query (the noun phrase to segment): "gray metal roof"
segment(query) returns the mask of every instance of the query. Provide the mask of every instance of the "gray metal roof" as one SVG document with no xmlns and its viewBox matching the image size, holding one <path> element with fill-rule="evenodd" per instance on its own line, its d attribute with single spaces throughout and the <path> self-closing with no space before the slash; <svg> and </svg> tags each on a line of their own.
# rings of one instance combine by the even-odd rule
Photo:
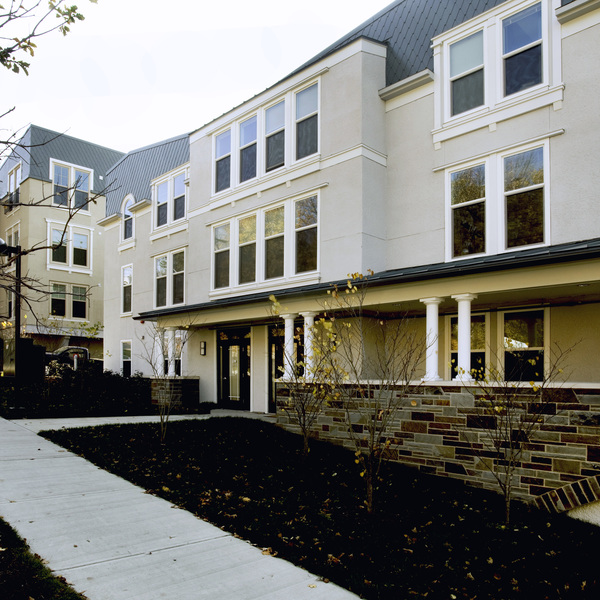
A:
<svg viewBox="0 0 600 600">
<path fill-rule="evenodd" d="M 51 181 L 50 164 L 50 158 L 94 170 L 94 179 L 92 183 L 92 191 L 96 193 L 102 193 L 105 187 L 107 170 L 124 155 L 124 153 L 64 134 L 46 129 L 35 125 L 31 125 L 20 140 L 19 146 L 14 148 L 11 154 L 0 168 L 0 198 L 6 193 L 7 181 L 7 174 L 18 162 L 22 162 L 22 172 L 21 179 L 25 181 L 29 177 L 43 181 Z"/>
<path fill-rule="evenodd" d="M 507 0 L 397 0 L 288 75 L 285 79 L 304 69 L 359 38 L 364 37 L 386 44 L 388 48 L 386 71 L 386 85 L 391 85 L 427 68 L 433 71 L 433 54 L 431 48 L 432 38 L 500 4 Z"/>
<path fill-rule="evenodd" d="M 127 195 L 132 194 L 136 202 L 151 198 L 151 188 L 150 181 L 188 162 L 189 158 L 189 134 L 185 134 L 163 141 L 129 152 L 110 169 L 107 176 L 108 183 L 112 183 L 106 195 L 106 217 L 119 212 L 123 200 Z"/>
</svg>

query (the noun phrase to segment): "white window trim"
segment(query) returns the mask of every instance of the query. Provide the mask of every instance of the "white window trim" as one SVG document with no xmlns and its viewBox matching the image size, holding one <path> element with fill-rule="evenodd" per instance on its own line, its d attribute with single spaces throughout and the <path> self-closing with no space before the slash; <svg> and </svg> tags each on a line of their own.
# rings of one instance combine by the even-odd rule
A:
<svg viewBox="0 0 600 600">
<path fill-rule="evenodd" d="M 544 374 L 548 374 L 550 367 L 550 307 L 515 307 L 499 312 L 497 333 L 498 345 L 498 359 L 500 372 L 504 372 L 505 364 L 505 353 L 506 349 L 504 345 L 504 329 L 505 315 L 518 312 L 536 312 L 543 311 L 544 344 L 542 350 L 544 353 Z"/>
<path fill-rule="evenodd" d="M 167 252 L 161 252 L 151 257 L 153 284 L 153 305 L 154 309 L 163 309 L 175 306 L 181 306 L 185 305 L 187 297 L 186 289 L 187 284 L 187 245 Z M 182 252 L 184 253 L 184 271 L 183 302 L 175 304 L 171 302 L 173 287 L 172 283 L 173 279 L 172 264 L 174 255 Z M 157 303 L 157 288 L 156 265 L 156 259 L 167 256 L 166 295 L 166 304 L 158 307 Z"/>
<path fill-rule="evenodd" d="M 227 123 L 212 133 L 211 190 L 211 197 L 217 198 L 281 175 L 283 171 L 320 159 L 322 134 L 321 129 L 321 116 L 322 112 L 321 97 L 321 81 L 320 76 L 301 83 L 302 84 L 271 99 L 258 109 L 254 109 Z M 317 152 L 297 160 L 295 156 L 296 136 L 296 95 L 317 83 L 317 109 L 318 129 Z M 284 120 L 285 142 L 284 164 L 267 172 L 266 167 L 266 111 L 281 102 L 285 101 L 285 116 Z M 241 147 L 240 124 L 255 116 L 257 123 L 257 136 L 256 177 L 240 182 L 240 153 Z M 231 142 L 230 187 L 216 193 L 216 138 L 227 130 L 231 130 Z"/>
<path fill-rule="evenodd" d="M 447 169 L 445 173 L 446 247 L 446 262 L 451 262 L 470 259 L 474 257 L 494 255 L 551 245 L 551 228 L 550 205 L 551 190 L 550 183 L 550 146 L 548 138 L 491 154 L 484 158 L 478 158 Z M 538 148 L 543 148 L 544 188 L 544 241 L 537 244 L 508 248 L 506 241 L 507 229 L 504 190 L 504 158 L 532 150 Z M 451 174 L 481 164 L 485 164 L 485 186 L 486 190 L 485 209 L 485 223 L 486 251 L 482 253 L 453 257 L 453 225 L 451 201 Z"/>
<path fill-rule="evenodd" d="M 90 287 L 81 283 L 71 283 L 55 281 L 50 281 L 50 288 L 48 318 L 53 321 L 62 321 L 66 320 L 80 323 L 84 323 L 88 322 L 90 313 L 90 306 L 89 297 Z M 54 285 L 60 285 L 65 286 L 65 315 L 52 315 L 52 297 L 54 293 L 53 288 Z M 78 287 L 85 288 L 86 292 L 86 317 L 73 317 L 74 287 Z"/>
<path fill-rule="evenodd" d="M 436 149 L 444 141 L 484 127 L 493 126 L 497 123 L 541 107 L 552 105 L 560 106 L 564 93 L 561 68 L 561 28 L 554 11 L 560 7 L 560 0 L 510 0 L 433 39 L 435 83 L 434 90 L 435 116 L 434 120 L 433 139 Z M 503 95 L 502 39 L 502 21 L 512 15 L 541 2 L 542 14 L 542 83 L 507 97 Z M 450 116 L 449 53 L 450 45 L 480 30 L 484 31 L 484 105 L 454 116 Z"/>
<path fill-rule="evenodd" d="M 54 270 L 65 271 L 71 273 L 79 273 L 91 275 L 93 271 L 93 238 L 94 228 L 82 226 L 78 224 L 74 224 L 66 226 L 62 222 L 46 219 L 47 225 L 47 238 L 48 242 L 47 259 L 47 270 Z M 73 264 L 73 233 L 86 233 L 88 240 L 88 266 L 85 267 Z M 57 263 L 52 261 L 52 229 L 65 230 L 64 242 L 67 248 L 67 263 Z"/>
<path fill-rule="evenodd" d="M 94 187 L 94 169 L 56 159 L 50 158 L 50 180 L 52 184 L 52 195 L 51 206 L 65 210 L 77 210 L 77 212 L 86 213 L 90 213 L 90 201 L 84 207 L 77 209 L 74 204 L 74 196 L 76 180 L 75 170 L 84 171 L 89 174 L 89 181 L 88 198 L 92 198 Z M 69 168 L 69 202 L 67 206 L 58 205 L 54 203 L 54 166 L 56 165 Z"/>
<path fill-rule="evenodd" d="M 319 192 L 317 190 L 287 200 L 264 206 L 257 210 L 240 214 L 231 219 L 213 224 L 211 228 L 211 284 L 209 296 L 214 297 L 225 296 L 233 294 L 240 295 L 252 293 L 258 290 L 276 287 L 281 288 L 292 287 L 302 283 L 311 283 L 320 281 L 321 237 L 321 200 Z M 295 202 L 313 197 L 317 197 L 317 266 L 316 270 L 295 274 L 296 246 L 295 209 Z M 284 273 L 283 277 L 265 279 L 265 238 L 264 234 L 265 212 L 284 206 L 285 223 L 284 228 Z M 256 215 L 257 230 L 256 241 L 256 278 L 255 282 L 238 285 L 239 277 L 239 220 Z M 214 288 L 215 267 L 214 231 L 217 227 L 230 224 L 229 269 L 229 286 L 221 288 Z"/>
<path fill-rule="evenodd" d="M 446 365 L 445 370 L 445 377 L 446 381 L 452 381 L 452 367 L 451 363 L 452 347 L 452 339 L 451 320 L 454 318 L 458 318 L 458 313 L 445 315 L 444 321 L 445 321 L 444 325 L 446 334 L 446 342 L 445 344 L 447 361 L 445 361 Z M 487 373 L 491 358 L 490 356 L 491 336 L 491 321 L 489 312 L 482 311 L 479 311 L 471 313 L 471 317 L 480 316 L 484 316 L 485 338 L 485 344 L 484 353 L 485 351 L 484 367 Z"/>
<path fill-rule="evenodd" d="M 120 316 L 131 316 L 133 313 L 133 301 L 134 265 L 131 263 L 121 267 L 121 283 L 120 290 L 121 288 L 120 301 Z M 127 312 L 123 311 L 124 301 L 124 291 L 125 287 L 124 280 L 124 272 L 126 268 L 131 268 L 131 281 L 130 285 L 131 289 L 131 310 Z"/>
<path fill-rule="evenodd" d="M 125 340 L 120 340 L 119 349 L 120 347 L 120 363 L 119 367 L 122 375 L 123 374 L 124 352 L 123 353 L 124 348 L 124 344 L 129 344 L 130 354 L 129 362 L 131 367 L 130 370 L 131 374 L 133 374 L 133 345 L 131 339 L 127 339 Z"/>
<path fill-rule="evenodd" d="M 159 238 L 166 233 L 169 234 L 171 229 L 176 228 L 187 227 L 187 223 L 189 219 L 189 165 L 182 167 L 178 167 L 168 173 L 162 175 L 151 182 L 152 196 L 152 231 L 157 233 Z M 173 220 L 174 198 L 174 179 L 180 175 L 184 175 L 184 180 L 185 198 L 184 202 L 185 206 L 185 214 L 181 219 Z M 158 186 L 166 182 L 168 186 L 167 199 L 167 220 L 165 224 L 159 226 L 157 223 L 158 191 Z"/>
<path fill-rule="evenodd" d="M 135 246 L 136 238 L 135 216 L 134 212 L 130 210 L 132 223 L 132 234 L 130 238 L 124 238 L 125 230 L 125 210 L 128 203 L 131 202 L 131 206 L 135 206 L 135 199 L 132 194 L 128 194 L 124 199 L 122 203 L 120 212 L 121 216 L 120 223 L 120 241 L 119 250 L 121 250 Z"/>
</svg>

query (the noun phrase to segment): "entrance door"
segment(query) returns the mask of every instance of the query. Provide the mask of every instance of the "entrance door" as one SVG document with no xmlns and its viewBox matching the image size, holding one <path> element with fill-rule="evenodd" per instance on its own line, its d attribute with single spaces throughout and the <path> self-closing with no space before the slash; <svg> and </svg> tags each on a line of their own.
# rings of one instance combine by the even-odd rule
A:
<svg viewBox="0 0 600 600">
<path fill-rule="evenodd" d="M 285 332 L 283 326 L 269 326 L 269 370 L 270 378 L 269 387 L 268 410 L 272 413 L 276 413 L 276 385 L 277 381 L 284 376 L 285 361 L 284 354 Z M 304 358 L 304 338 L 302 322 L 300 321 L 295 325 L 294 332 L 294 358 L 296 362 L 301 364 Z M 297 374 L 300 378 L 303 374 L 303 366 L 297 365 Z"/>
<path fill-rule="evenodd" d="M 242 330 L 225 330 L 218 332 L 218 361 L 219 395 L 218 402 L 221 407 L 230 409 L 245 410 L 250 410 L 250 329 Z"/>
</svg>

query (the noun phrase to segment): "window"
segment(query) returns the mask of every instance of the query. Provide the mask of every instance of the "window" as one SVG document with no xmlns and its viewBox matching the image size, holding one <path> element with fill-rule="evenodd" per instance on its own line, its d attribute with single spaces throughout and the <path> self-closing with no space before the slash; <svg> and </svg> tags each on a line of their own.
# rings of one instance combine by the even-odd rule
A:
<svg viewBox="0 0 600 600">
<path fill-rule="evenodd" d="M 73 254 L 72 261 L 73 265 L 88 267 L 88 235 L 81 233 L 73 233 Z"/>
<path fill-rule="evenodd" d="M 433 139 L 435 145 L 458 135 L 503 121 L 525 112 L 562 101 L 564 93 L 561 68 L 561 30 L 553 9 L 558 6 L 558 0 L 506 0 L 495 7 L 433 38 L 434 71 L 438 76 L 434 83 L 437 107 Z"/>
<path fill-rule="evenodd" d="M 451 191 L 450 196 L 452 219 L 452 237 L 453 241 L 452 252 L 453 257 L 475 254 L 485 252 L 485 165 L 481 164 L 451 173 L 450 178 Z"/>
<path fill-rule="evenodd" d="M 73 165 L 61 164 L 51 161 L 52 166 L 51 170 L 53 186 L 53 205 L 66 208 L 70 208 L 78 210 L 88 210 L 88 205 L 90 197 L 91 183 L 93 176 L 92 171 Z"/>
<path fill-rule="evenodd" d="M 301 273 L 317 269 L 317 196 L 295 202 L 295 240 L 296 262 L 296 273 Z"/>
<path fill-rule="evenodd" d="M 87 315 L 87 288 L 82 286 L 78 286 L 74 285 L 72 288 L 72 317 L 80 319 L 86 319 Z"/>
<path fill-rule="evenodd" d="M 51 247 L 48 256 L 48 266 L 51 268 L 62 268 L 74 271 L 87 272 L 91 269 L 91 250 L 92 230 L 77 226 L 67 225 L 54 222 L 49 222 L 48 229 L 49 227 L 48 235 Z"/>
<path fill-rule="evenodd" d="M 317 152 L 318 146 L 318 88 L 317 83 L 301 91 L 296 94 L 296 159 L 298 160 Z"/>
<path fill-rule="evenodd" d="M 239 284 L 254 282 L 256 278 L 256 215 L 254 215 L 239 220 Z"/>
<path fill-rule="evenodd" d="M 483 162 L 448 171 L 447 187 L 448 203 L 448 257 L 452 259 L 499 252 L 539 244 L 549 244 L 547 219 L 548 201 L 545 185 L 545 175 L 547 148 L 545 144 L 516 152 L 491 155 Z M 490 182 L 499 182 L 493 186 Z"/>
<path fill-rule="evenodd" d="M 543 147 L 504 157 L 504 190 L 506 206 L 506 248 L 511 248 L 540 243 L 544 243 L 544 181 Z"/>
<path fill-rule="evenodd" d="M 134 203 L 134 199 L 130 199 L 126 201 L 123 210 L 123 221 L 122 236 L 123 240 L 128 240 L 132 238 L 134 234 L 133 227 L 133 215 L 131 211 L 131 207 Z"/>
<path fill-rule="evenodd" d="M 166 178 L 154 183 L 155 204 L 154 227 L 157 228 L 173 224 L 184 219 L 186 215 L 186 172 L 179 171 Z"/>
<path fill-rule="evenodd" d="M 63 229 L 52 229 L 52 262 L 67 264 L 67 247 L 66 234 Z"/>
<path fill-rule="evenodd" d="M 131 341 L 121 341 L 121 353 L 122 375 L 125 377 L 131 377 L 131 362 L 132 352 Z"/>
<path fill-rule="evenodd" d="M 19 190 L 21 181 L 21 163 L 8 172 L 8 196 L 5 201 L 5 214 L 11 211 L 15 205 L 18 205 L 20 201 L 20 194 Z"/>
<path fill-rule="evenodd" d="M 271 279 L 284 276 L 284 258 L 285 254 L 284 239 L 285 215 L 284 206 L 279 207 L 265 212 L 265 279 Z"/>
<path fill-rule="evenodd" d="M 18 246 L 20 242 L 20 228 L 19 224 L 17 224 L 7 229 L 6 234 L 7 246 Z"/>
<path fill-rule="evenodd" d="M 240 123 L 240 182 L 244 182 L 255 177 L 256 177 L 257 159 L 257 117 L 255 116 Z"/>
<path fill-rule="evenodd" d="M 215 152 L 216 160 L 216 175 L 215 179 L 216 183 L 216 187 L 215 191 L 219 192 L 230 187 L 231 167 L 231 130 L 227 130 L 216 137 L 216 148 Z"/>
<path fill-rule="evenodd" d="M 529 311 L 508 312 L 504 314 L 503 325 L 504 355 L 504 364 L 505 380 L 510 381 L 541 381 L 544 376 L 544 310 L 539 310 Z"/>
<path fill-rule="evenodd" d="M 542 82 L 542 41 L 541 4 L 536 4 L 503 20 L 502 24 L 503 42 L 504 88 L 504 95 L 508 96 L 534 86 Z"/>
<path fill-rule="evenodd" d="M 11 290 L 7 290 L 6 293 L 7 309 L 7 313 L 6 318 L 11 320 L 14 316 L 14 294 Z"/>
<path fill-rule="evenodd" d="M 283 166 L 285 162 L 285 101 L 281 101 L 265 111 L 266 160 L 266 171 L 268 172 L 272 170 Z"/>
<path fill-rule="evenodd" d="M 450 46 L 450 75 L 451 97 L 451 115 L 457 115 L 484 104 L 483 31 L 479 31 L 455 43 Z"/>
<path fill-rule="evenodd" d="M 218 288 L 229 287 L 230 256 L 230 224 L 225 224 L 214 228 L 214 287 Z"/>
<path fill-rule="evenodd" d="M 311 196 L 270 208 L 217 225 L 213 229 L 213 289 L 217 290 L 237 285 L 262 284 L 278 278 L 303 276 L 316 270 L 318 266 L 318 196 Z"/>
<path fill-rule="evenodd" d="M 51 316 L 66 317 L 66 292 L 67 286 L 64 284 L 57 284 L 52 284 L 51 303 Z"/>
<path fill-rule="evenodd" d="M 475 378 L 484 374 L 486 366 L 486 315 L 471 315 L 471 359 L 470 366 L 471 370 L 476 372 L 474 375 Z M 450 317 L 450 359 L 451 370 L 450 379 L 455 379 L 458 374 L 458 316 Z"/>
<path fill-rule="evenodd" d="M 184 281 L 185 255 L 184 250 L 164 255 L 155 258 L 155 303 L 157 308 L 172 305 L 180 304 L 184 302 Z"/>
<path fill-rule="evenodd" d="M 131 313 L 132 309 L 132 289 L 133 267 L 131 264 L 126 266 L 122 267 L 122 296 L 121 313 Z"/>
</svg>

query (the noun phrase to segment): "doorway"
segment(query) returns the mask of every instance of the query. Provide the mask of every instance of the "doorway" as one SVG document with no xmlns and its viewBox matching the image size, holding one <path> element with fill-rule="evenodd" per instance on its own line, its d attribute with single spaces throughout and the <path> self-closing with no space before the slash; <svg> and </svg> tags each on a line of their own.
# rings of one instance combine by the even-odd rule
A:
<svg viewBox="0 0 600 600">
<path fill-rule="evenodd" d="M 250 370 L 251 340 L 250 329 L 233 329 L 231 330 L 221 330 L 217 332 L 218 338 L 218 405 L 223 408 L 238 410 L 250 410 Z"/>
</svg>

